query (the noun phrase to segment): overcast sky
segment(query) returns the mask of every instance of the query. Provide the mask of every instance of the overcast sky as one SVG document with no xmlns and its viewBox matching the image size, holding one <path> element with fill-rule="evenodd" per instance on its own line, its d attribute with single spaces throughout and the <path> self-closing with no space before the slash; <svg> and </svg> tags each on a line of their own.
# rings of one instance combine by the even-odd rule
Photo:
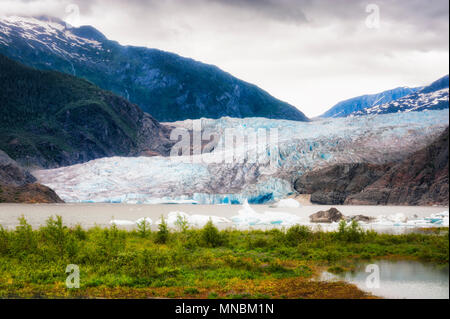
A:
<svg viewBox="0 0 450 319">
<path fill-rule="evenodd" d="M 378 92 L 400 86 L 419 86 L 427 84 L 448 73 L 449 65 L 449 4 L 447 0 L 222 0 L 0 0 L 0 14 L 47 14 L 57 16 L 75 24 L 94 26 L 111 39 L 126 45 L 144 46 L 169 51 L 207 63 L 213 64 L 243 80 L 256 84 L 278 98 L 294 105 L 311 117 L 319 115 L 339 101 L 359 95 Z M 70 4 L 75 4 L 79 9 L 79 17 L 75 7 Z"/>
</svg>

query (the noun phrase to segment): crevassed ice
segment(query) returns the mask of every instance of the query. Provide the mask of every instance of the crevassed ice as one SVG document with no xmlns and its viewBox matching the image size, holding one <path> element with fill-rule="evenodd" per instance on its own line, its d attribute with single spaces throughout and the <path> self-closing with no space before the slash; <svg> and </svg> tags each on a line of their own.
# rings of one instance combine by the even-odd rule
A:
<svg viewBox="0 0 450 319">
<path fill-rule="evenodd" d="M 225 128 L 232 128 L 246 135 L 258 129 L 266 129 L 277 128 L 279 139 L 275 167 L 262 163 L 252 163 L 248 161 L 218 164 L 192 163 L 190 156 L 173 161 L 169 158 L 157 157 L 145 157 L 125 158 L 117 157 L 98 159 L 87 163 L 49 170 L 42 170 L 33 172 L 41 183 L 55 190 L 60 197 L 67 202 L 136 203 L 242 204 L 246 199 L 251 204 L 257 204 L 278 201 L 293 193 L 292 185 L 296 177 L 308 171 L 338 163 L 350 163 L 359 162 L 382 163 L 397 160 L 424 147 L 439 135 L 448 124 L 448 110 L 416 112 L 347 118 L 328 119 L 310 122 L 301 122 L 255 118 L 240 119 L 222 118 L 217 120 L 201 119 L 203 128 L 223 135 Z M 176 127 L 192 128 L 192 121 L 171 123 Z M 222 137 L 219 144 L 224 142 Z"/>
</svg>

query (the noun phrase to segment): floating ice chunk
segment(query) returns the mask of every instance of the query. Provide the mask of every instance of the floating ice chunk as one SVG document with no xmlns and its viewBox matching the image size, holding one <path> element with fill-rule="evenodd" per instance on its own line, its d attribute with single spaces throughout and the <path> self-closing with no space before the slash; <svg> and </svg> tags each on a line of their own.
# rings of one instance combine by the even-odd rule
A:
<svg viewBox="0 0 450 319">
<path fill-rule="evenodd" d="M 255 225 L 259 223 L 261 219 L 262 216 L 252 209 L 249 204 L 247 200 L 245 200 L 243 204 L 242 209 L 238 211 L 238 215 L 232 217 L 231 219 L 234 223 L 238 224 Z"/>
<path fill-rule="evenodd" d="M 187 221 L 189 220 L 189 215 L 183 212 L 180 212 L 176 211 L 174 212 L 170 212 L 167 217 L 164 218 L 165 221 L 169 227 L 173 227 L 175 226 L 178 219 L 183 219 Z M 162 220 L 160 218 L 157 222 L 157 224 L 161 224 Z"/>
<path fill-rule="evenodd" d="M 390 220 L 399 223 L 404 223 L 408 220 L 407 219 L 405 215 L 401 213 L 399 213 L 391 215 L 387 218 Z"/>
<path fill-rule="evenodd" d="M 125 220 L 111 220 L 110 223 L 111 225 L 122 226 L 134 226 L 140 224 L 145 221 L 147 224 L 152 225 L 153 222 L 151 218 L 147 217 L 142 217 L 144 218 L 139 218 L 139 219 L 135 221 Z"/>
<path fill-rule="evenodd" d="M 276 224 L 286 226 L 292 226 L 301 222 L 301 218 L 300 217 L 293 214 L 282 212 L 269 212 L 265 211 L 263 215 L 261 222 L 262 225 Z"/>
<path fill-rule="evenodd" d="M 388 215 L 379 215 L 376 221 L 377 224 L 389 226 L 392 225 L 398 225 L 403 224 L 407 222 L 407 219 L 404 214 L 400 213 L 396 213 L 398 214 Z"/>
<path fill-rule="evenodd" d="M 148 224 L 148 225 L 152 225 L 153 223 L 152 219 L 148 217 L 142 217 L 144 218 L 140 218 L 134 222 L 138 225 L 144 223 L 144 222 Z"/>
<path fill-rule="evenodd" d="M 190 215 L 184 212 L 176 211 L 174 212 L 170 212 L 166 218 L 165 216 L 165 221 L 169 227 L 175 227 L 179 219 L 185 220 L 189 225 L 196 227 L 202 227 L 207 224 L 211 220 L 213 224 L 226 223 L 232 223 L 229 219 L 223 217 L 207 215 Z M 157 224 L 161 224 L 161 219 L 157 220 Z"/>
<path fill-rule="evenodd" d="M 189 224 L 194 225 L 192 226 L 202 227 L 207 224 L 210 220 L 215 224 L 224 223 L 229 223 L 231 222 L 227 218 L 215 216 L 199 215 L 191 215 L 188 220 Z"/>
<path fill-rule="evenodd" d="M 420 219 L 408 219 L 401 213 L 393 215 L 380 215 L 377 219 L 373 224 L 378 225 L 384 226 L 407 227 L 448 227 L 448 210 L 437 214 L 432 214 L 428 217 Z"/>
<path fill-rule="evenodd" d="M 111 225 L 122 226 L 132 226 L 136 224 L 134 221 L 124 220 L 111 220 L 110 223 Z"/>
<path fill-rule="evenodd" d="M 443 212 L 436 214 L 435 213 L 435 216 L 442 217 L 449 217 L 449 211 L 443 211 Z M 430 215 L 433 216 L 434 216 L 434 215 Z"/>
<path fill-rule="evenodd" d="M 249 202 L 245 200 L 241 210 L 238 211 L 238 215 L 231 217 L 232 221 L 239 226 L 245 226 L 268 225 L 294 225 L 300 222 L 301 218 L 293 214 L 281 212 L 273 212 L 267 211 L 263 213 L 258 213 L 253 209 L 252 209 L 248 203 Z"/>
<path fill-rule="evenodd" d="M 274 207 L 279 208 L 298 208 L 300 207 L 300 203 L 296 200 L 292 198 L 287 198 L 289 199 L 283 199 L 278 202 L 274 205 Z"/>
</svg>

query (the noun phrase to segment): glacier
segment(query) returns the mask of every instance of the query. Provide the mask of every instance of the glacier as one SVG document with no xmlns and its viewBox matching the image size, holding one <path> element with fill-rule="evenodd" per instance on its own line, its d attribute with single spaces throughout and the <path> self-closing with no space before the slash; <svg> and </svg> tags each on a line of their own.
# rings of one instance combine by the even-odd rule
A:
<svg viewBox="0 0 450 319">
<path fill-rule="evenodd" d="M 341 163 L 367 162 L 376 164 L 397 161 L 429 144 L 448 126 L 450 112 L 446 109 L 421 112 L 413 112 L 330 119 L 322 119 L 310 122 L 301 122 L 260 118 L 237 119 L 228 117 L 217 119 L 201 119 L 202 129 L 216 133 L 219 137 L 217 147 L 212 153 L 218 156 L 231 152 L 224 147 L 225 130 L 231 128 L 244 136 L 261 129 L 267 130 L 277 129 L 278 140 L 277 147 L 255 148 L 250 150 L 276 159 L 275 162 L 254 162 L 245 157 L 236 162 L 212 163 L 201 160 L 204 155 L 182 156 L 176 158 L 160 157 L 115 157 L 98 159 L 86 163 L 49 170 L 38 170 L 33 172 L 39 182 L 51 188 L 66 202 L 151 204 L 172 203 L 211 204 L 243 204 L 246 200 L 251 204 L 259 204 L 276 202 L 293 194 L 293 183 L 297 177 L 306 172 L 330 165 Z M 193 120 L 168 123 L 173 128 L 193 129 Z M 236 148 L 235 153 L 239 155 L 240 150 Z"/>
</svg>

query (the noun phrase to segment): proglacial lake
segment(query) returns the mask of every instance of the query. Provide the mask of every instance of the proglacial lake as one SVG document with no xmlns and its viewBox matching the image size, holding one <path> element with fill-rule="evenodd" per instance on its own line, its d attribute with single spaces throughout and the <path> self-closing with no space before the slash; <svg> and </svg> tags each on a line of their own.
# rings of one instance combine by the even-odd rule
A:
<svg viewBox="0 0 450 319">
<path fill-rule="evenodd" d="M 163 214 L 166 218 L 171 212 L 182 212 L 199 217 L 204 217 L 203 221 L 207 220 L 207 216 L 215 216 L 228 218 L 229 222 L 216 224 L 221 229 L 237 226 L 231 220 L 243 209 L 243 205 L 191 205 L 187 204 L 161 205 L 108 204 L 89 204 L 67 203 L 65 204 L 0 204 L 0 226 L 11 229 L 18 225 L 18 218 L 23 215 L 34 228 L 43 226 L 49 217 L 58 215 L 62 216 L 64 224 L 70 226 L 80 225 L 85 228 L 97 226 L 104 227 L 110 226 L 111 220 L 119 220 L 133 222 L 141 218 L 149 218 L 154 222 L 152 227 L 156 227 L 156 222 Z M 275 208 L 268 205 L 251 205 L 251 209 L 257 214 L 269 214 L 273 216 L 282 215 L 298 217 L 295 223 L 308 225 L 312 227 L 319 227 L 325 230 L 332 230 L 337 228 L 337 223 L 316 225 L 309 222 L 309 216 L 321 210 L 327 210 L 331 207 L 337 207 L 344 215 L 349 216 L 362 214 L 367 216 L 376 217 L 381 215 L 390 216 L 402 215 L 408 218 L 422 218 L 448 210 L 448 207 L 391 206 L 337 206 L 303 205 L 298 208 L 291 208 L 283 207 Z M 402 233 L 411 231 L 411 228 L 401 227 L 388 227 L 373 225 L 373 229 L 393 233 Z M 267 225 L 248 225 L 239 228 L 268 228 L 288 226 L 290 225 L 276 223 Z M 131 228 L 135 226 L 117 225 L 123 228 Z"/>
</svg>

